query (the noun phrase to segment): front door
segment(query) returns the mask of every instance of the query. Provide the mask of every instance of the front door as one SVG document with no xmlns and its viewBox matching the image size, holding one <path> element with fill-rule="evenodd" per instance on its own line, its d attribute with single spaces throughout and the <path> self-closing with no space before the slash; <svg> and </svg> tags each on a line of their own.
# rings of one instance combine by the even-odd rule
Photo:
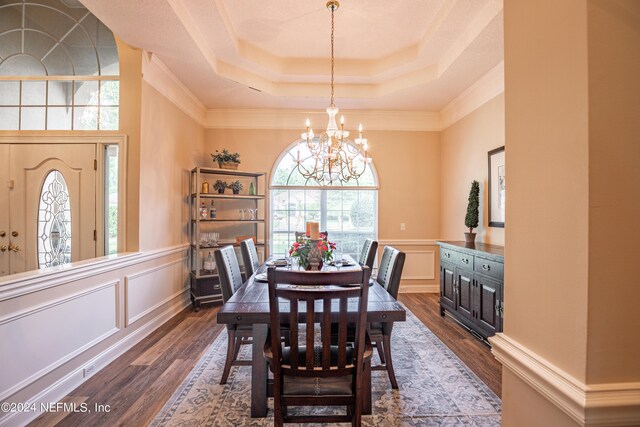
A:
<svg viewBox="0 0 640 427">
<path fill-rule="evenodd" d="M 9 230 L 8 275 L 95 257 L 96 253 L 95 235 L 96 213 L 96 172 L 94 168 L 96 144 L 10 144 L 8 156 L 2 156 L 8 160 L 9 180 Z"/>
</svg>

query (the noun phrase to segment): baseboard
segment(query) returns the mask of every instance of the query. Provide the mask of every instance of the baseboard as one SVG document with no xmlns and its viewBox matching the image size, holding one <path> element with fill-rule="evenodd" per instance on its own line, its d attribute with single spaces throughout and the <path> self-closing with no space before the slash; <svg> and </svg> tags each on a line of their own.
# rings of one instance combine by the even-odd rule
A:
<svg viewBox="0 0 640 427">
<path fill-rule="evenodd" d="M 616 383 L 588 385 L 583 383 L 542 357 L 502 333 L 489 338 L 494 356 L 502 363 L 503 367 L 509 370 L 578 423 L 585 426 L 640 426 L 640 383 Z"/>
<path fill-rule="evenodd" d="M 157 316 L 120 340 L 83 365 L 77 368 L 31 398 L 26 400 L 31 404 L 35 405 L 36 411 L 32 412 L 19 412 L 9 413 L 0 419 L 0 426 L 24 426 L 42 414 L 39 410 L 41 404 L 47 404 L 57 402 L 127 351 L 137 344 L 161 326 L 190 305 L 190 301 L 187 292 L 183 292 L 181 298 Z M 92 375 L 83 378 L 83 369 L 92 364 L 96 369 Z"/>
<path fill-rule="evenodd" d="M 432 284 L 410 285 L 407 284 L 403 285 L 401 284 L 399 291 L 399 293 L 439 293 L 440 289 L 439 284 Z"/>
</svg>

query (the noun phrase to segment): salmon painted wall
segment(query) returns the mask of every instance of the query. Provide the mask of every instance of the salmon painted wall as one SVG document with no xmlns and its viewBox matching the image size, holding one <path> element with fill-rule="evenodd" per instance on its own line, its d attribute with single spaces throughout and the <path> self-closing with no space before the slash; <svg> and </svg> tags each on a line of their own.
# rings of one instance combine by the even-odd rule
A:
<svg viewBox="0 0 640 427">
<path fill-rule="evenodd" d="M 443 130 L 441 134 L 441 238 L 445 240 L 464 240 L 464 232 L 468 231 L 464 224 L 471 182 L 476 179 L 480 184 L 480 218 L 479 227 L 475 230 L 477 234 L 476 241 L 504 246 L 504 228 L 488 227 L 488 215 L 487 211 L 488 195 L 487 189 L 488 175 L 488 151 L 505 145 L 504 98 L 504 94 L 500 94 L 471 113 Z M 507 189 L 507 197 L 511 196 Z"/>
<path fill-rule="evenodd" d="M 197 164 L 201 164 L 207 156 L 204 146 L 204 128 L 146 82 L 142 82 L 142 102 L 140 164 L 140 250 L 148 250 L 172 246 L 188 242 L 189 201 L 187 195 L 189 191 L 189 171 Z"/>
<path fill-rule="evenodd" d="M 379 178 L 379 239 L 438 239 L 440 222 L 439 202 L 440 198 L 440 148 L 438 132 L 402 132 L 370 131 L 366 133 L 370 143 L 370 150 Z M 300 130 L 251 130 L 229 129 L 207 129 L 206 134 L 206 154 L 224 148 L 241 153 L 241 169 L 251 171 L 266 171 L 270 173 L 278 157 L 285 148 L 299 137 Z M 406 231 L 400 231 L 400 223 L 406 223 Z M 212 165 L 209 159 L 207 166 Z"/>
</svg>

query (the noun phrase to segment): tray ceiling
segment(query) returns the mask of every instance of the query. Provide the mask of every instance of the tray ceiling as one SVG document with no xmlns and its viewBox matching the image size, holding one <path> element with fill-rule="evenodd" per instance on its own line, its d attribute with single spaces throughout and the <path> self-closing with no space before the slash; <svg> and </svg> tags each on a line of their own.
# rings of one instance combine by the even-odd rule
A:
<svg viewBox="0 0 640 427">
<path fill-rule="evenodd" d="M 329 101 L 330 51 L 330 15 L 323 0 L 241 0 L 81 0 L 91 11 L 128 44 L 153 52 L 209 109 L 240 108 L 325 108 Z M 335 14 L 336 104 L 342 109 L 375 110 L 415 110 L 438 111 L 500 62 L 503 58 L 503 33 L 502 0 L 405 0 L 401 2 L 373 0 L 344 2 Z"/>
</svg>

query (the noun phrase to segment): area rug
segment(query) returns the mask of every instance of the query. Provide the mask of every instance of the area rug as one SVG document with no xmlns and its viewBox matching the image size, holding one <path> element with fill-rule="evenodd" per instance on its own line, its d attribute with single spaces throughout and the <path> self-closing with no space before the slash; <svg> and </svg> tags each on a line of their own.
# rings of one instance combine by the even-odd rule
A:
<svg viewBox="0 0 640 427">
<path fill-rule="evenodd" d="M 363 416 L 363 426 L 499 426 L 501 421 L 501 400 L 443 344 L 427 327 L 407 309 L 407 321 L 395 323 L 392 338 L 394 364 L 399 390 L 392 390 L 385 371 L 372 371 L 372 389 L 373 415 Z M 272 399 L 269 400 L 269 414 L 267 418 L 256 419 L 250 418 L 250 367 L 233 367 L 227 385 L 219 385 L 226 355 L 227 337 L 226 328 L 217 338 L 185 380 L 152 421 L 151 426 L 273 426 Z M 250 358 L 251 352 L 250 346 L 243 346 L 241 358 Z M 380 362 L 375 354 L 374 363 Z"/>
</svg>

